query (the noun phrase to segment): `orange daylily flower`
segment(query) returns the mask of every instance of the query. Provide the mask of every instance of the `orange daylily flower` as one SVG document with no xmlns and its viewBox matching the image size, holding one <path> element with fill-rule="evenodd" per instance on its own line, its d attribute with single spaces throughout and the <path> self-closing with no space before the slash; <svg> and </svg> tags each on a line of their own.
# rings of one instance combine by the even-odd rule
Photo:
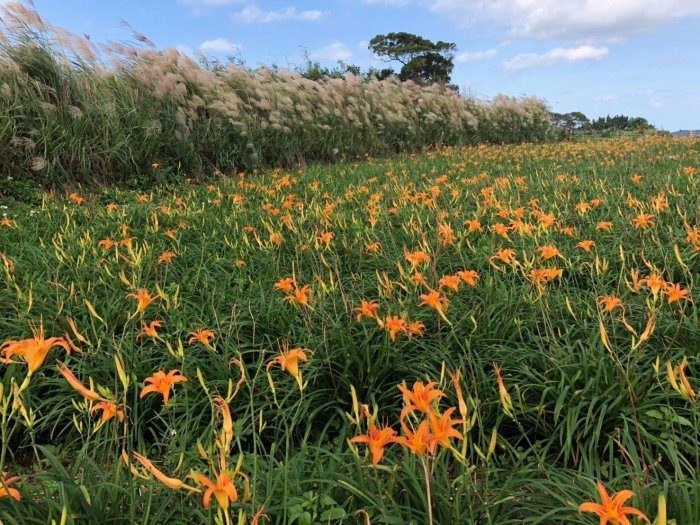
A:
<svg viewBox="0 0 700 525">
<path fill-rule="evenodd" d="M 198 341 L 208 348 L 212 348 L 209 340 L 215 337 L 215 333 L 211 330 L 207 329 L 203 329 L 189 334 L 191 336 L 188 341 L 188 344 L 191 345 L 196 341 Z"/>
<path fill-rule="evenodd" d="M 395 316 L 387 316 L 381 324 L 382 327 L 389 332 L 389 335 L 392 342 L 396 340 L 397 333 L 404 332 L 407 330 L 407 324 L 405 319 L 401 317 Z"/>
<path fill-rule="evenodd" d="M 507 249 L 502 249 L 497 251 L 496 254 L 489 258 L 489 262 L 494 266 L 493 261 L 495 258 L 506 264 L 512 264 L 515 260 L 515 250 L 509 248 Z"/>
<path fill-rule="evenodd" d="M 552 281 L 563 274 L 563 269 L 556 268 L 538 269 L 534 269 L 529 272 L 529 276 L 531 281 L 538 286 L 539 291 L 544 291 L 544 285 Z"/>
<path fill-rule="evenodd" d="M 545 260 L 547 260 L 561 255 L 559 251 L 556 247 L 551 245 L 541 246 L 536 249 L 540 252 L 540 256 Z"/>
<path fill-rule="evenodd" d="M 309 296 L 311 289 L 309 285 L 305 285 L 301 288 L 295 287 L 292 294 L 284 298 L 284 300 L 291 303 L 295 303 L 301 306 L 308 306 L 310 298 Z"/>
<path fill-rule="evenodd" d="M 270 243 L 276 246 L 280 246 L 284 243 L 284 238 L 282 234 L 278 232 L 271 232 L 269 236 Z"/>
<path fill-rule="evenodd" d="M 162 395 L 164 404 L 167 405 L 169 401 L 170 393 L 171 388 L 177 383 L 181 382 L 185 382 L 189 381 L 186 377 L 180 374 L 179 370 L 170 370 L 167 374 L 163 371 L 159 370 L 144 380 L 144 383 L 151 383 L 142 389 L 140 396 L 142 398 L 149 393 L 154 392 Z"/>
<path fill-rule="evenodd" d="M 158 264 L 167 263 L 171 263 L 173 258 L 177 255 L 173 252 L 164 252 L 158 259 Z"/>
<path fill-rule="evenodd" d="M 119 242 L 111 239 L 103 239 L 98 242 L 98 246 L 102 247 L 106 250 L 104 251 L 109 251 L 112 247 L 118 248 L 119 244 Z"/>
<path fill-rule="evenodd" d="M 414 268 L 421 264 L 430 262 L 430 256 L 424 251 L 419 250 L 414 252 L 405 252 L 404 257 Z"/>
<path fill-rule="evenodd" d="M 381 248 L 381 244 L 378 242 L 372 242 L 374 243 L 369 243 L 365 245 L 365 252 L 370 254 L 374 254 L 378 252 Z"/>
<path fill-rule="evenodd" d="M 483 229 L 480 222 L 475 219 L 471 219 L 473 220 L 464 220 L 463 225 L 467 226 L 467 230 L 469 234 L 470 233 L 477 231 L 482 231 Z"/>
<path fill-rule="evenodd" d="M 157 339 L 161 338 L 160 337 L 157 332 L 158 328 L 162 327 L 163 322 L 159 320 L 153 320 L 148 325 L 142 321 L 142 329 L 141 333 L 136 337 L 140 339 L 145 336 Z"/>
<path fill-rule="evenodd" d="M 556 217 L 552 214 L 545 214 L 543 213 L 538 216 L 538 221 L 543 228 L 546 229 L 552 226 L 556 221 Z"/>
<path fill-rule="evenodd" d="M 323 232 L 318 235 L 317 240 L 319 244 L 323 244 L 327 246 L 329 246 L 334 237 L 334 233 L 332 232 Z"/>
<path fill-rule="evenodd" d="M 662 292 L 667 295 L 668 304 L 678 301 L 682 299 L 693 302 L 689 296 L 688 298 L 689 290 L 683 288 L 678 284 L 666 283 Z"/>
<path fill-rule="evenodd" d="M 228 472 L 224 471 L 217 474 L 214 470 L 216 481 L 215 483 L 202 474 L 196 474 L 193 478 L 206 487 L 203 499 L 203 505 L 205 509 L 210 507 L 212 494 L 216 498 L 217 502 L 224 512 L 228 511 L 229 503 L 238 501 L 238 494 L 232 479 Z"/>
<path fill-rule="evenodd" d="M 626 515 L 634 515 L 638 516 L 649 523 L 649 519 L 640 511 L 632 507 L 624 507 L 623 504 L 635 494 L 629 490 L 624 490 L 614 494 L 612 498 L 608 495 L 607 491 L 602 483 L 598 480 L 597 485 L 601 500 L 601 503 L 587 502 L 580 505 L 578 509 L 579 513 L 586 512 L 590 512 L 596 514 L 600 519 L 600 525 L 606 525 L 609 521 L 611 525 L 630 525 L 630 521 Z"/>
<path fill-rule="evenodd" d="M 78 205 L 80 205 L 85 202 L 85 199 L 77 193 L 73 192 L 74 193 L 69 194 L 68 198 L 74 202 Z"/>
<path fill-rule="evenodd" d="M 583 249 L 586 252 L 590 252 L 593 247 L 595 246 L 595 242 L 591 240 L 583 240 L 576 244 L 576 247 Z"/>
<path fill-rule="evenodd" d="M 385 447 L 395 441 L 396 431 L 392 428 L 387 426 L 378 428 L 371 422 L 367 434 L 354 437 L 350 439 L 350 443 L 363 443 L 367 444 L 372 455 L 372 461 L 373 465 L 377 465 L 380 461 L 383 455 Z"/>
<path fill-rule="evenodd" d="M 442 288 L 448 288 L 455 292 L 458 292 L 460 283 L 460 279 L 459 275 L 447 275 L 449 276 L 442 277 L 439 281 L 439 286 L 442 290 Z"/>
<path fill-rule="evenodd" d="M 34 337 L 18 341 L 12 340 L 5 341 L 0 347 L 0 362 L 7 364 L 18 364 L 18 362 L 12 360 L 12 356 L 16 355 L 22 358 L 26 363 L 28 367 L 27 379 L 37 370 L 41 367 L 51 349 L 57 346 L 63 348 L 69 355 L 72 349 L 79 353 L 81 351 L 72 344 L 67 336 L 61 337 L 53 337 L 44 339 L 43 324 L 37 329 L 33 330 Z"/>
<path fill-rule="evenodd" d="M 19 480 L 19 476 L 15 476 L 9 477 L 8 472 L 4 471 L 2 473 L 2 479 L 0 485 L 0 498 L 6 497 L 10 497 L 16 500 L 20 502 L 21 496 L 17 489 L 9 486 Z"/>
<path fill-rule="evenodd" d="M 466 270 L 464 271 L 458 271 L 456 275 L 464 281 L 468 285 L 472 287 L 476 287 L 476 282 L 480 279 L 478 272 L 471 270 Z"/>
<path fill-rule="evenodd" d="M 280 280 L 273 286 L 274 289 L 284 291 L 282 292 L 288 293 L 292 292 L 296 283 L 295 279 L 287 277 Z"/>
<path fill-rule="evenodd" d="M 449 438 L 463 439 L 463 435 L 452 426 L 463 423 L 463 420 L 453 419 L 450 417 L 455 410 L 452 406 L 440 416 L 431 411 L 429 417 L 431 432 L 428 441 L 428 448 L 431 454 L 435 454 L 435 450 L 438 444 L 445 448 L 452 448 Z"/>
<path fill-rule="evenodd" d="M 361 302 L 361 306 L 354 308 L 354 311 L 357 312 L 356 318 L 358 322 L 362 320 L 362 318 L 377 318 L 377 312 L 380 306 L 378 302 L 374 300 L 369 301 L 363 300 Z"/>
<path fill-rule="evenodd" d="M 395 438 L 395 442 L 400 444 L 409 449 L 414 454 L 418 456 L 424 456 L 429 449 L 429 445 L 431 437 L 430 435 L 429 424 L 427 420 L 423 420 L 418 426 L 416 430 L 412 431 L 405 423 L 401 423 L 405 436 Z"/>
<path fill-rule="evenodd" d="M 647 214 L 639 214 L 632 220 L 632 224 L 638 229 L 641 228 L 645 228 L 653 224 L 653 215 Z"/>
<path fill-rule="evenodd" d="M 568 236 L 572 237 L 575 235 L 576 231 L 574 227 L 572 226 L 568 226 L 564 227 L 561 227 L 559 231 L 564 234 Z"/>
<path fill-rule="evenodd" d="M 608 221 L 603 221 L 605 222 L 600 222 L 596 225 L 595 229 L 599 231 L 606 231 L 612 228 L 613 224 L 612 222 Z"/>
<path fill-rule="evenodd" d="M 653 295 L 654 299 L 656 299 L 659 293 L 664 287 L 666 283 L 660 274 L 656 273 L 653 273 L 647 277 L 643 279 L 639 280 L 639 283 L 648 286 L 651 291 Z"/>
<path fill-rule="evenodd" d="M 433 411 L 433 405 L 435 400 L 441 397 L 446 397 L 443 391 L 436 388 L 437 382 L 433 381 L 424 385 L 422 381 L 416 381 L 413 386 L 412 390 L 408 389 L 405 384 L 396 385 L 405 397 L 405 406 L 401 414 L 401 420 L 407 414 L 416 410 L 428 414 Z"/>
<path fill-rule="evenodd" d="M 300 389 L 303 389 L 303 385 L 301 372 L 299 369 L 299 361 L 308 361 L 307 350 L 299 348 L 291 349 L 290 351 L 288 343 L 284 343 L 280 355 L 273 358 L 267 364 L 266 370 L 269 371 L 272 366 L 276 364 L 280 365 L 282 371 L 288 371 L 296 380 Z"/>
<path fill-rule="evenodd" d="M 603 306 L 605 311 L 609 313 L 613 312 L 616 308 L 620 308 L 624 312 L 625 308 L 623 302 L 617 297 L 613 295 L 600 297 L 599 296 L 598 303 L 599 306 Z"/>
<path fill-rule="evenodd" d="M 116 403 L 109 401 L 102 401 L 93 406 L 90 410 L 91 414 L 98 410 L 102 410 L 101 423 L 102 424 L 117 416 L 121 423 L 124 421 L 125 415 L 121 409 L 122 405 L 117 405 Z"/>
<path fill-rule="evenodd" d="M 409 340 L 415 335 L 420 336 L 418 337 L 423 337 L 424 333 L 425 327 L 424 323 L 418 321 L 414 321 L 407 324 L 406 329 L 408 336 Z"/>
<path fill-rule="evenodd" d="M 5 216 L 4 215 L 1 221 L 0 219 L 0 226 L 5 227 L 7 227 L 11 228 L 16 227 L 16 225 L 9 217 Z"/>
<path fill-rule="evenodd" d="M 515 231 L 521 235 L 531 236 L 534 228 L 531 224 L 523 222 L 519 220 L 511 220 L 511 229 Z"/>
<path fill-rule="evenodd" d="M 590 210 L 591 209 L 591 205 L 589 203 L 585 202 L 581 202 L 581 203 L 576 204 L 575 209 L 578 213 L 582 214 Z"/>
<path fill-rule="evenodd" d="M 131 293 L 126 296 L 133 298 L 137 300 L 137 308 L 135 313 L 140 313 L 144 311 L 151 303 L 155 298 L 149 294 L 146 289 L 140 289 L 135 293 Z"/>
<path fill-rule="evenodd" d="M 497 235 L 498 235 L 504 238 L 509 239 L 508 234 L 510 228 L 505 225 L 501 223 L 495 223 L 495 224 L 491 226 L 491 231 Z"/>
<path fill-rule="evenodd" d="M 447 298 L 440 295 L 440 293 L 436 291 L 432 291 L 427 294 L 421 294 L 420 297 L 421 301 L 418 306 L 427 306 L 430 308 L 434 309 L 444 317 L 444 314 L 447 309 L 449 302 Z"/>
</svg>

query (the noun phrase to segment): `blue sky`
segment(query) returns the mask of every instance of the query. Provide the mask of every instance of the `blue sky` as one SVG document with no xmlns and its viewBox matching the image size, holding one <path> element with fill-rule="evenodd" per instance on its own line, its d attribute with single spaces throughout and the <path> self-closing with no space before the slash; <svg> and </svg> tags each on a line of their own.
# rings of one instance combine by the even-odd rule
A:
<svg viewBox="0 0 700 525">
<path fill-rule="evenodd" d="M 300 64 L 305 49 L 317 60 L 331 65 L 339 59 L 364 67 L 381 65 L 367 49 L 367 41 L 380 32 L 409 31 L 431 39 L 455 42 L 459 48 L 452 80 L 467 92 L 485 98 L 501 93 L 512 95 L 534 95 L 544 98 L 556 112 L 582 111 L 589 117 L 620 113 L 645 117 L 662 129 L 700 128 L 700 2 L 696 0 L 231 0 L 33 0 L 38 11 L 47 21 L 78 33 L 88 33 L 95 41 L 129 40 L 130 32 L 119 24 L 124 19 L 156 43 L 158 48 L 176 46 L 188 52 L 200 50 L 211 56 L 238 54 L 251 66 L 274 63 L 284 67 Z"/>
</svg>

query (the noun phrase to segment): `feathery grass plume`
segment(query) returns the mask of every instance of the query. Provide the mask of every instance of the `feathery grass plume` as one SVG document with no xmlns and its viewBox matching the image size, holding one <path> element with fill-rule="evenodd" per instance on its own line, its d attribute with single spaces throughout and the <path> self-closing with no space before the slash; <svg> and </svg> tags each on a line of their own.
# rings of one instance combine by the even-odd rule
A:
<svg viewBox="0 0 700 525">
<path fill-rule="evenodd" d="M 325 78 L 315 82 L 288 70 L 263 67 L 253 70 L 232 64 L 219 68 L 207 68 L 176 49 L 156 50 L 148 38 L 130 28 L 133 41 L 98 43 L 44 22 L 31 4 L 11 3 L 3 5 L 0 29 L 6 37 L 0 41 L 0 69 L 3 73 L 1 111 L 9 116 L 10 128 L 16 137 L 33 139 L 45 144 L 46 169 L 32 170 L 26 151 L 0 144 L 0 173 L 23 171 L 32 181 L 51 186 L 99 181 L 119 183 L 147 170 L 157 156 L 164 166 L 177 166 L 181 172 L 197 174 L 214 169 L 226 172 L 272 166 L 289 166 L 312 161 L 325 161 L 406 151 L 419 151 L 432 146 L 461 145 L 484 141 L 502 143 L 545 140 L 549 128 L 547 107 L 540 99 L 499 96 L 488 102 L 464 97 L 438 84 L 423 86 L 395 78 L 366 80 L 349 72 L 344 78 Z"/>
</svg>

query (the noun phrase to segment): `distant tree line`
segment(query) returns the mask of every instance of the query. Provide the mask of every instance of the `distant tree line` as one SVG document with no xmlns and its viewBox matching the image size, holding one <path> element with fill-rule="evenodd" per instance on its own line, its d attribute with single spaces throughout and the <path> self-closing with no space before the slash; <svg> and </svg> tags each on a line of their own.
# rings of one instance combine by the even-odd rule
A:
<svg viewBox="0 0 700 525">
<path fill-rule="evenodd" d="M 657 129 L 644 118 L 640 117 L 632 117 L 624 115 L 606 116 L 591 120 L 583 113 L 575 111 L 567 113 L 551 113 L 553 125 L 559 129 L 565 135 L 569 135 L 579 132 L 644 131 Z"/>
</svg>

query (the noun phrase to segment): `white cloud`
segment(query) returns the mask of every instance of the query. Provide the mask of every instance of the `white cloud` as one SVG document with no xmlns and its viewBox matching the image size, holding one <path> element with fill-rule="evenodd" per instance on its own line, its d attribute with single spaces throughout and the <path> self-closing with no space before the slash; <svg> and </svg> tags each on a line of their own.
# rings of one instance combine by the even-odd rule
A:
<svg viewBox="0 0 700 525">
<path fill-rule="evenodd" d="M 224 38 L 216 38 L 218 39 L 207 40 L 201 43 L 200 48 L 201 52 L 216 54 L 226 54 L 242 50 L 242 45 L 234 43 Z"/>
<path fill-rule="evenodd" d="M 325 61 L 349 61 L 352 57 L 352 52 L 343 42 L 336 41 L 336 42 L 314 51 L 309 54 L 309 57 L 314 60 Z"/>
<path fill-rule="evenodd" d="M 431 0 L 431 10 L 448 16 L 461 25 L 472 25 L 486 20 L 507 26 L 513 36 L 528 36 L 541 39 L 582 40 L 605 40 L 618 39 L 653 31 L 664 25 L 687 17 L 700 15 L 700 1 L 696 0 L 500 0 Z"/>
<path fill-rule="evenodd" d="M 464 52 L 456 55 L 455 60 L 460 63 L 464 63 L 488 59 L 492 58 L 497 54 L 498 50 L 496 49 L 488 49 L 490 50 L 471 52 Z"/>
<path fill-rule="evenodd" d="M 234 19 L 246 23 L 268 23 L 286 20 L 309 21 L 317 21 L 323 16 L 323 12 L 318 10 L 312 10 L 300 11 L 295 7 L 289 7 L 271 11 L 265 11 L 254 5 L 250 5 L 234 15 Z"/>
<path fill-rule="evenodd" d="M 555 48 L 543 54 L 532 53 L 520 54 L 502 64 L 505 68 L 511 70 L 518 70 L 527 68 L 547 66 L 552 66 L 563 63 L 577 62 L 584 60 L 594 60 L 599 61 L 605 58 L 609 53 L 609 49 L 605 47 L 596 47 L 588 45 L 584 45 L 574 48 Z"/>
</svg>

